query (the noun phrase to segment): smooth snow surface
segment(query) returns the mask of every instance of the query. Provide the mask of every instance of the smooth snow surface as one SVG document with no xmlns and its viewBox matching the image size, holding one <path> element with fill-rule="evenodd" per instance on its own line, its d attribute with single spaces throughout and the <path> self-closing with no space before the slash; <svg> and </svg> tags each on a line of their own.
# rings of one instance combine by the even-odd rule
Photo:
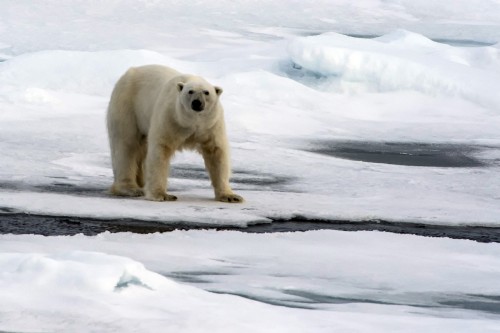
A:
<svg viewBox="0 0 500 333">
<path fill-rule="evenodd" d="M 380 220 L 448 225 L 500 226 L 500 2 L 496 0 L 457 0 L 452 3 L 426 0 L 202 1 L 109 0 L 35 1 L 3 0 L 0 6 L 0 211 L 106 219 L 127 218 L 208 226 L 243 226 L 294 218 L 353 221 Z M 162 235 L 104 234 L 97 236 L 55 237 L 0 235 L 0 332 L 8 332 L 394 332 L 499 332 L 500 254 L 499 245 L 370 232 L 354 233 L 327 231 L 281 234 L 253 235 L 234 232 L 180 231 Z M 225 89 L 222 99 L 232 152 L 234 190 L 246 198 L 246 204 L 232 205 L 215 202 L 201 157 L 194 153 L 180 152 L 174 160 L 168 189 L 180 199 L 176 202 L 160 203 L 111 197 L 105 192 L 113 180 L 104 118 L 112 86 L 127 68 L 152 63 L 169 65 L 183 72 L 201 75 Z"/>
</svg>

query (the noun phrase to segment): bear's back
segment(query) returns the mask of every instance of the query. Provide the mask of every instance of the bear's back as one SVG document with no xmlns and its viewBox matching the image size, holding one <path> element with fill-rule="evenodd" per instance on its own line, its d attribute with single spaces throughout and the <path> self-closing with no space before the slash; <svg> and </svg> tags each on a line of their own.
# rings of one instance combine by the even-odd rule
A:
<svg viewBox="0 0 500 333">
<path fill-rule="evenodd" d="M 139 130 L 144 134 L 148 133 L 151 119 L 154 111 L 155 104 L 150 101 L 156 101 L 167 83 L 173 78 L 181 75 L 181 73 L 171 68 L 160 65 L 144 65 L 146 66 L 135 67 L 130 69 L 130 79 L 134 88 L 134 96 L 133 100 L 134 106 L 134 110 L 138 124 Z"/>
</svg>

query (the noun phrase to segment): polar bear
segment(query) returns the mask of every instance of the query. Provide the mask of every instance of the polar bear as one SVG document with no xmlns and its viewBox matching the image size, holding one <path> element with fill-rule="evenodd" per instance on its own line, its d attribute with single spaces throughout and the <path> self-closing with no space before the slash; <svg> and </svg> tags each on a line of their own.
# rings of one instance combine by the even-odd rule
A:
<svg viewBox="0 0 500 333">
<path fill-rule="evenodd" d="M 107 114 L 107 123 L 110 145 L 114 182 L 110 189 L 111 194 L 121 196 L 138 196 L 145 195 L 146 199 L 156 201 L 172 201 L 178 198 L 167 192 L 167 177 L 169 172 L 170 160 L 176 151 L 184 149 L 195 149 L 202 155 L 214 189 L 216 200 L 233 203 L 243 202 L 243 198 L 232 191 L 229 183 L 230 173 L 229 146 L 226 134 L 223 111 L 219 98 L 223 90 L 219 87 L 212 85 L 199 76 L 183 74 L 171 68 L 159 65 L 147 65 L 129 69 L 117 82 L 112 93 Z"/>
</svg>

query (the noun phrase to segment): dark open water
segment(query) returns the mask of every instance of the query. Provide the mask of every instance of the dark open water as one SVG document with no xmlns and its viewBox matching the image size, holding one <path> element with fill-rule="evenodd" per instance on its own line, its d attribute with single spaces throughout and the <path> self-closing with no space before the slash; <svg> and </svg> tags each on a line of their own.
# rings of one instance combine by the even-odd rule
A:
<svg viewBox="0 0 500 333">
<path fill-rule="evenodd" d="M 482 242 L 500 242 L 500 228 L 492 227 L 446 226 L 442 226 L 411 223 L 380 221 L 363 221 L 359 222 L 347 221 L 312 221 L 298 218 L 293 220 L 285 221 L 278 220 L 268 224 L 251 225 L 246 228 L 212 226 L 214 227 L 188 225 L 180 223 L 167 224 L 158 222 L 129 219 L 118 219 L 102 220 L 78 217 L 52 216 L 36 215 L 21 213 L 2 213 L 0 217 L 0 234 L 38 234 L 47 236 L 60 235 L 73 235 L 77 234 L 94 235 L 107 231 L 112 232 L 128 232 L 141 233 L 168 232 L 175 230 L 201 229 L 224 230 L 233 230 L 250 233 L 302 232 L 314 230 L 370 231 L 381 231 L 402 234 L 411 234 L 432 237 L 447 237 L 457 239 L 467 239 Z"/>
</svg>

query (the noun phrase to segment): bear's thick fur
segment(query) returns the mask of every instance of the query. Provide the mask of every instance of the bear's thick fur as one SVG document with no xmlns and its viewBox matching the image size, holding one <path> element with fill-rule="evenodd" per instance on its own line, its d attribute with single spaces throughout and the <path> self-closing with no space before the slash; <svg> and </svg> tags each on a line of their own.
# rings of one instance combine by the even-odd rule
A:
<svg viewBox="0 0 500 333">
<path fill-rule="evenodd" d="M 197 76 L 182 74 L 173 69 L 158 65 L 148 65 L 129 69 L 117 82 L 112 93 L 107 115 L 107 124 L 110 143 L 114 182 L 110 190 L 112 194 L 120 196 L 140 196 L 144 194 L 146 199 L 157 201 L 168 201 L 177 200 L 175 196 L 167 193 L 167 178 L 169 171 L 170 159 L 177 150 L 194 149 L 202 154 L 214 189 L 216 199 L 225 202 L 242 202 L 243 198 L 232 191 L 229 182 L 230 174 L 229 147 L 225 127 L 223 109 L 219 101 L 222 89 L 212 85 L 202 78 Z"/>
</svg>

